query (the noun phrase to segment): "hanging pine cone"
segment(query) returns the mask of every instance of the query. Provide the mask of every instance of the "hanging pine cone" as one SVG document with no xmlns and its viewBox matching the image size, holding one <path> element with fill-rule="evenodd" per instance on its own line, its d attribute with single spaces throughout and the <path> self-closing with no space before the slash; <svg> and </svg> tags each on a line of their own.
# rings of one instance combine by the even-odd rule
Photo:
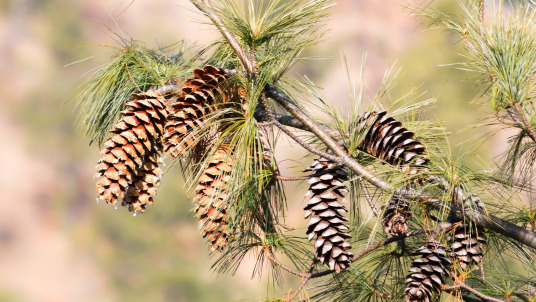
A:
<svg viewBox="0 0 536 302">
<path fill-rule="evenodd" d="M 122 118 L 111 131 L 114 135 L 104 143 L 103 155 L 97 165 L 97 177 L 99 177 L 96 190 L 98 195 L 98 200 L 104 200 L 108 203 L 116 204 L 118 199 L 123 199 L 129 187 L 138 181 L 140 177 L 147 178 L 140 174 L 147 160 L 156 156 L 162 149 L 161 137 L 163 133 L 163 127 L 168 114 L 167 103 L 164 97 L 158 93 L 152 91 L 139 94 L 133 94 L 133 100 L 126 104 L 127 109 L 121 112 Z M 129 209 L 135 210 L 134 206 Z M 140 205 L 140 209 L 145 207 Z"/>
<path fill-rule="evenodd" d="M 450 276 L 449 266 L 452 264 L 447 256 L 447 252 L 443 245 L 432 239 L 420 246 L 416 253 L 422 257 L 413 260 L 410 270 L 411 274 L 406 278 L 406 287 L 405 291 L 406 297 L 406 301 L 411 302 L 433 302 L 434 296 L 439 295 L 441 290 L 441 286 L 444 282 L 444 276 Z"/>
<path fill-rule="evenodd" d="M 228 244 L 229 231 L 228 227 L 227 214 L 229 207 L 226 190 L 228 189 L 228 184 L 233 163 L 227 151 L 228 146 L 222 146 L 214 153 L 208 161 L 208 165 L 204 171 L 195 190 L 196 194 L 193 200 L 197 205 L 194 211 L 199 220 L 198 225 L 202 235 L 211 246 L 212 251 L 220 250 Z"/>
<path fill-rule="evenodd" d="M 417 140 L 413 139 L 414 133 L 401 126 L 403 124 L 391 117 L 387 117 L 385 111 L 380 112 L 366 112 L 358 121 L 358 129 L 368 130 L 363 140 L 359 146 L 361 150 L 378 158 L 382 161 L 397 166 L 402 166 L 405 173 L 412 174 L 417 174 L 415 167 L 423 166 L 428 160 L 425 154 L 425 147 Z"/>
<path fill-rule="evenodd" d="M 451 242 L 451 257 L 457 258 L 460 266 L 463 270 L 466 270 L 474 267 L 476 268 L 483 258 L 483 250 L 487 244 L 487 237 L 484 233 L 483 228 L 479 227 L 475 228 L 470 228 L 466 225 L 461 225 L 455 229 L 453 235 L 449 236 L 449 242 Z"/>
<path fill-rule="evenodd" d="M 305 218 L 311 217 L 308 225 L 307 232 L 310 241 L 316 234 L 316 240 L 315 244 L 316 252 L 316 258 L 322 263 L 328 265 L 330 269 L 338 272 L 349 268 L 351 261 L 352 255 L 348 250 L 351 246 L 347 240 L 350 236 L 347 232 L 349 228 L 345 223 L 349 220 L 342 215 L 348 211 L 340 202 L 344 197 L 342 194 L 348 192 L 348 188 L 342 182 L 347 180 L 347 174 L 342 167 L 331 161 L 324 158 L 318 158 L 304 171 L 312 171 L 311 177 L 309 181 L 310 186 L 306 196 L 311 196 L 305 208 L 306 213 Z"/>
<path fill-rule="evenodd" d="M 192 133 L 205 121 L 205 117 L 209 112 L 209 106 L 213 105 L 221 95 L 221 84 L 227 80 L 227 75 L 223 69 L 208 65 L 204 65 L 203 69 L 195 69 L 193 72 L 194 77 L 186 80 L 177 101 L 171 105 L 171 112 L 165 125 L 165 134 L 164 138 L 165 146 L 165 152 L 170 153 L 174 157 L 184 154 L 186 147 L 194 145 L 197 139 Z"/>
<path fill-rule="evenodd" d="M 395 236 L 399 235 L 407 231 L 408 227 L 407 221 L 412 218 L 411 208 L 410 210 L 409 203 L 405 199 L 396 194 L 392 196 L 390 202 L 386 206 L 381 221 L 385 232 Z"/>
<path fill-rule="evenodd" d="M 145 212 L 146 207 L 153 204 L 153 196 L 156 195 L 158 187 L 160 186 L 160 180 L 162 173 L 162 171 L 159 166 L 160 155 L 157 153 L 146 157 L 142 166 L 139 170 L 132 183 L 128 188 L 122 203 L 123 206 L 128 206 L 129 211 L 136 213 L 141 213 Z"/>
</svg>

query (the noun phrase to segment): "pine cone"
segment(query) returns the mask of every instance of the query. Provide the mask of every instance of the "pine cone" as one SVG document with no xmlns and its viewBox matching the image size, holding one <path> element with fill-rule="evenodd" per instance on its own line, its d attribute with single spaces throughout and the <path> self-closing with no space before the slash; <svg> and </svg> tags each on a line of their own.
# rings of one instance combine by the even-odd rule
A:
<svg viewBox="0 0 536 302">
<path fill-rule="evenodd" d="M 315 244 L 316 252 L 316 257 L 320 262 L 329 266 L 329 268 L 338 272 L 342 269 L 345 270 L 349 268 L 351 261 L 352 255 L 348 250 L 351 246 L 347 240 L 351 236 L 345 232 L 349 229 L 345 222 L 349 220 L 342 215 L 348 211 L 339 201 L 344 198 L 343 193 L 348 192 L 348 188 L 343 185 L 343 181 L 347 180 L 347 174 L 342 167 L 333 162 L 323 158 L 319 158 L 314 161 L 312 165 L 305 170 L 313 172 L 309 181 L 310 186 L 306 196 L 311 196 L 305 208 L 306 211 L 305 218 L 311 217 L 307 230 L 310 241 L 316 234 L 316 240 Z"/>
<path fill-rule="evenodd" d="M 148 158 L 155 157 L 162 149 L 161 137 L 165 121 L 168 115 L 167 103 L 164 97 L 159 93 L 151 91 L 139 94 L 133 94 L 133 100 L 126 104 L 127 109 L 121 112 L 122 117 L 111 132 L 113 136 L 104 143 L 104 147 L 100 153 L 104 154 L 97 164 L 97 174 L 98 180 L 96 189 L 98 196 L 97 200 L 104 200 L 108 203 L 116 204 L 119 198 L 124 198 L 128 187 L 138 181 L 140 171 Z M 134 206 L 129 209 L 134 210 Z"/>
<path fill-rule="evenodd" d="M 407 221 L 413 217 L 411 211 L 408 201 L 396 194 L 392 196 L 392 197 L 383 214 L 382 220 L 381 221 L 385 232 L 395 236 L 399 235 L 407 231 L 408 228 Z"/>
<path fill-rule="evenodd" d="M 228 146 L 222 146 L 214 153 L 208 161 L 208 166 L 200 178 L 199 183 L 195 189 L 196 193 L 194 200 L 197 205 L 195 209 L 196 215 L 199 218 L 198 225 L 203 236 L 211 246 L 212 251 L 220 250 L 228 244 L 229 231 L 227 221 L 227 213 L 229 206 L 226 191 L 227 190 L 233 163 L 227 151 Z"/>
<path fill-rule="evenodd" d="M 194 145 L 197 139 L 192 133 L 196 130 L 196 128 L 203 124 L 206 116 L 209 112 L 209 106 L 213 106 L 221 92 L 221 86 L 223 82 L 227 80 L 227 75 L 223 69 L 208 65 L 204 65 L 203 69 L 195 69 L 193 72 L 194 77 L 186 80 L 177 101 L 171 105 L 171 113 L 165 126 L 165 134 L 164 138 L 165 146 L 165 152 L 170 153 L 174 157 L 184 154 L 186 147 Z"/>
<path fill-rule="evenodd" d="M 432 239 L 426 242 L 415 252 L 422 257 L 413 260 L 410 270 L 411 274 L 407 276 L 405 293 L 407 302 L 429 302 L 433 301 L 434 296 L 439 294 L 441 290 L 441 286 L 444 282 L 443 278 L 450 275 L 449 267 L 452 263 L 447 256 L 447 252 L 442 244 Z"/>
<path fill-rule="evenodd" d="M 359 146 L 360 150 L 370 154 L 389 164 L 397 166 L 403 166 L 404 173 L 413 174 L 417 174 L 415 167 L 423 166 L 428 160 L 425 154 L 425 147 L 417 140 L 413 139 L 414 133 L 403 127 L 401 122 L 395 120 L 394 118 L 385 116 L 387 112 L 383 111 L 381 112 L 366 112 L 358 121 L 358 129 L 362 129 L 362 131 L 368 131 Z"/>
<path fill-rule="evenodd" d="M 453 235 L 449 237 L 449 242 L 451 242 L 451 257 L 457 258 L 460 266 L 463 270 L 466 270 L 474 267 L 476 268 L 483 258 L 483 250 L 487 243 L 487 237 L 484 233 L 484 229 L 480 227 L 468 229 L 470 228 L 466 225 L 462 225 L 455 229 Z"/>
<path fill-rule="evenodd" d="M 160 159 L 160 155 L 156 153 L 152 156 L 147 156 L 142 166 L 139 170 L 132 183 L 128 188 L 124 199 L 122 203 L 123 206 L 128 206 L 129 211 L 136 213 L 141 213 L 145 212 L 146 206 L 153 204 L 153 196 L 156 195 L 158 187 L 160 186 L 160 180 L 162 173 L 158 163 Z"/>
</svg>

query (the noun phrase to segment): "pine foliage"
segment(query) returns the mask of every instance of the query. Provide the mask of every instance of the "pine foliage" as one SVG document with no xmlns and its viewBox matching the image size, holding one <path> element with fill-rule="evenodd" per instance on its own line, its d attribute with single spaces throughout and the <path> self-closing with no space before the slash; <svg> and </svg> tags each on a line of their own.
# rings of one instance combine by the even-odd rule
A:
<svg viewBox="0 0 536 302">
<path fill-rule="evenodd" d="M 255 258 L 254 276 L 268 267 L 275 282 L 281 284 L 285 271 L 302 278 L 302 286 L 288 300 L 302 294 L 314 300 L 359 301 L 435 301 L 446 295 L 462 299 L 533 299 L 534 261 L 535 253 L 529 241 L 519 237 L 519 232 L 531 238 L 535 234 L 506 220 L 534 227 L 534 209 L 522 206 L 512 210 L 511 203 L 519 192 L 528 193 L 535 159 L 534 110 L 533 106 L 536 45 L 535 9 L 533 1 L 521 1 L 508 17 L 499 9 L 489 25 L 482 19 L 482 0 L 461 5 L 466 15 L 461 19 L 424 8 L 415 10 L 433 24 L 442 24 L 460 35 L 468 51 L 465 67 L 478 74 L 478 82 L 487 87 L 485 94 L 502 125 L 519 129 L 498 169 L 474 170 L 463 164 L 472 154 L 451 155 L 445 128 L 424 116 L 433 100 L 421 100 L 415 89 L 388 104 L 388 97 L 398 74 L 389 69 L 376 94 L 369 99 L 364 96 L 364 80 L 349 99 L 349 110 L 342 113 L 321 96 L 315 84 L 307 79 L 301 82 L 287 75 L 290 67 L 301 59 L 303 49 L 320 41 L 332 2 L 327 0 L 191 0 L 225 37 L 197 50 L 178 44 L 178 54 L 168 56 L 165 50 L 149 50 L 137 42 L 120 42 L 109 62 L 91 75 L 74 96 L 79 109 L 79 123 L 85 135 L 102 146 L 102 157 L 97 165 L 97 198 L 116 205 L 120 202 L 135 214 L 144 213 L 154 200 L 162 177 L 164 160 L 181 167 L 193 201 L 198 227 L 214 258 L 213 271 L 234 274 L 247 256 Z M 294 178 L 281 175 L 275 150 L 283 134 L 317 157 L 309 167 L 296 167 L 307 175 Z M 287 224 L 287 201 L 283 182 L 287 180 L 306 180 L 308 186 L 305 209 L 306 229 Z M 504 262 L 528 268 L 523 277 L 508 269 Z M 329 275 L 316 287 L 303 290 L 310 280 Z M 502 115 L 510 117 L 506 124 Z"/>
</svg>

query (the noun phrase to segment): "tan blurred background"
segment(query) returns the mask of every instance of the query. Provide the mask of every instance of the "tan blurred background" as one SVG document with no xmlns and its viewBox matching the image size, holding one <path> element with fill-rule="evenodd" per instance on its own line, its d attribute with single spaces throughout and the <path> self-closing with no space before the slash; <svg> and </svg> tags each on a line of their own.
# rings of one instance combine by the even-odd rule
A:
<svg viewBox="0 0 536 302">
<path fill-rule="evenodd" d="M 219 277 L 211 272 L 207 248 L 198 234 L 190 200 L 185 195 L 180 175 L 173 171 L 166 175 L 155 203 L 145 214 L 134 217 L 126 210 L 95 202 L 93 175 L 99 149 L 88 142 L 74 126 L 76 112 L 72 103 L 66 102 L 84 78 L 84 74 L 106 61 L 106 54 L 72 65 L 68 64 L 105 52 L 107 47 L 89 46 L 114 44 L 106 27 L 145 42 L 150 46 L 168 45 L 182 38 L 205 45 L 218 35 L 203 19 L 186 0 L 91 1 L 73 0 L 0 0 L 0 301 L 258 301 L 268 297 L 281 297 L 289 287 L 295 287 L 300 280 L 292 280 L 282 288 L 273 290 L 270 278 L 251 279 L 251 259 L 232 277 Z M 385 70 L 396 61 L 403 72 L 393 92 L 394 99 L 417 85 L 425 98 L 437 96 L 438 102 L 432 115 L 446 122 L 453 144 L 461 143 L 479 133 L 474 131 L 457 132 L 469 124 L 484 119 L 468 102 L 478 97 L 468 74 L 449 66 L 438 66 L 458 62 L 461 45 L 455 36 L 438 30 L 430 31 L 402 7 L 410 1 L 376 0 L 340 0 L 334 8 L 325 42 L 310 50 L 307 54 L 328 58 L 314 61 L 315 67 L 302 65 L 290 73 L 298 76 L 305 73 L 323 88 L 327 99 L 341 106 L 349 95 L 348 81 L 340 57 L 346 55 L 354 78 L 358 79 L 362 55 L 368 53 L 365 81 L 370 92 L 375 91 Z M 305 225 L 300 211 L 305 187 L 293 184 L 288 186 L 290 207 L 288 223 L 297 227 Z M 435 1 L 434 6 L 449 12 L 456 12 L 455 0 Z M 293 148 L 293 158 L 306 165 L 308 160 L 300 160 L 304 150 Z M 284 145 L 278 152 L 279 158 L 288 158 L 290 147 Z M 294 160 L 283 165 L 299 166 Z"/>
</svg>

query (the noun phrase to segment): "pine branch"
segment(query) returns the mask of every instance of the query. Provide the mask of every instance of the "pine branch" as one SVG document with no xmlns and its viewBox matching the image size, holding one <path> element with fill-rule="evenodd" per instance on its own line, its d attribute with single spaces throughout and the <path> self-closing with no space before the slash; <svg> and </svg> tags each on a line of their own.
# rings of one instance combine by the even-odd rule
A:
<svg viewBox="0 0 536 302">
<path fill-rule="evenodd" d="M 379 213 L 373 202 L 372 198 L 366 186 L 362 180 L 359 180 L 359 183 L 362 189 L 372 211 L 375 217 L 379 218 Z"/>
<path fill-rule="evenodd" d="M 467 219 L 472 221 L 477 225 L 481 226 L 502 234 L 529 246 L 536 249 L 536 233 L 530 231 L 507 221 L 492 215 L 473 209 L 472 213 L 459 209 L 453 204 L 449 205 L 437 197 L 428 195 L 411 188 L 399 189 L 403 197 L 410 199 L 419 199 L 424 200 L 423 204 L 430 206 L 437 209 L 448 209 L 452 214 L 453 218 L 460 220 Z M 267 84 L 265 90 L 267 96 L 276 101 L 298 119 L 325 144 L 330 150 L 334 152 L 347 167 L 378 188 L 387 192 L 395 191 L 393 186 L 371 172 L 349 156 L 342 147 L 337 144 L 325 131 L 307 115 L 303 112 L 275 87 Z"/>
<path fill-rule="evenodd" d="M 308 127 L 295 117 L 272 112 L 273 117 L 279 122 L 284 125 L 287 126 L 306 131 L 310 131 Z M 265 110 L 261 110 L 257 109 L 254 114 L 255 119 L 259 122 L 266 122 L 270 123 L 271 119 L 267 112 Z M 322 125 L 319 125 L 320 128 L 331 136 L 335 139 L 340 140 L 342 137 L 338 131 Z"/>
<path fill-rule="evenodd" d="M 208 0 L 190 0 L 193 4 L 211 20 L 228 42 L 235 52 L 245 68 L 251 76 L 254 74 L 254 67 L 246 53 L 232 33 L 229 32 L 224 25 L 220 17 L 215 14 L 210 8 L 211 6 Z"/>
<path fill-rule="evenodd" d="M 271 111 L 267 103 L 264 93 L 261 97 L 261 103 L 266 111 L 271 123 L 272 123 L 288 136 L 305 149 L 312 153 L 320 156 L 335 162 L 341 163 L 339 158 L 330 154 L 316 149 L 302 140 L 296 135 L 290 131 L 283 125 L 276 120 Z"/>
<path fill-rule="evenodd" d="M 536 143 L 536 133 L 528 121 L 528 120 L 525 114 L 522 110 L 518 103 L 512 101 L 512 106 L 507 106 L 506 109 L 508 113 L 516 125 L 517 126 L 526 132 L 529 137 Z"/>
<path fill-rule="evenodd" d="M 291 177 L 287 177 L 279 175 L 277 175 L 276 178 L 283 181 L 297 181 L 306 180 L 312 178 L 309 176 L 305 176 Z"/>
<path fill-rule="evenodd" d="M 305 276 L 301 279 L 303 279 L 300 285 L 296 291 L 290 296 L 286 299 L 285 298 L 285 302 L 289 302 L 293 300 L 299 293 L 310 279 L 311 277 L 311 275 L 310 274 Z"/>
<path fill-rule="evenodd" d="M 276 88 L 270 85 L 266 85 L 265 90 L 266 95 L 277 102 L 299 120 L 313 133 L 336 155 L 341 158 L 335 161 L 344 163 L 349 168 L 356 173 L 379 188 L 386 191 L 394 191 L 394 187 L 382 179 L 373 174 L 360 164 L 349 156 L 341 146 L 315 122 L 307 115 L 300 110 L 295 104 Z"/>
<path fill-rule="evenodd" d="M 280 125 L 290 126 L 295 128 L 312 132 L 318 135 L 328 142 L 327 146 L 336 146 L 336 148 L 330 149 L 342 158 L 335 157 L 335 161 L 341 161 L 350 169 L 378 188 L 388 192 L 394 191 L 394 188 L 387 182 L 373 174 L 364 167 L 350 157 L 332 138 L 342 137 L 336 130 L 317 124 L 304 113 L 285 96 L 273 86 L 267 85 L 265 91 L 267 96 L 275 100 L 288 110 L 294 116 L 290 116 L 274 113 L 271 114 Z M 499 218 L 495 216 L 476 212 L 471 213 L 463 212 L 453 204 L 448 205 L 437 197 L 427 195 L 410 188 L 404 188 L 401 193 L 405 198 L 426 200 L 423 203 L 434 208 L 445 208 L 453 213 L 453 218 L 461 220 L 465 218 L 473 221 L 478 225 L 499 233 L 518 241 L 532 248 L 536 249 L 536 233 Z M 267 112 L 263 110 L 257 110 L 254 117 L 259 121 L 271 121 Z M 156 90 L 164 92 L 176 90 L 173 85 L 166 85 Z M 330 157 L 334 156 L 321 153 Z M 322 152 L 315 149 L 315 151 Z"/>
<path fill-rule="evenodd" d="M 264 249 L 266 254 L 269 260 L 273 263 L 289 273 L 293 275 L 298 276 L 304 278 L 308 275 L 310 275 L 310 273 L 301 273 L 294 270 L 283 264 L 276 259 L 272 253 L 269 246 L 265 244 Z"/>
<path fill-rule="evenodd" d="M 180 86 L 172 84 L 168 84 L 170 85 L 165 85 L 157 87 L 154 91 L 159 93 L 163 95 L 166 95 L 172 93 L 177 92 L 180 90 Z"/>
<path fill-rule="evenodd" d="M 464 289 L 472 293 L 478 297 L 484 299 L 485 301 L 496 302 L 505 302 L 504 300 L 498 299 L 484 294 L 471 287 L 464 283 L 458 283 L 457 285 L 451 286 L 447 286 L 443 284 L 441 287 L 442 290 L 447 290 Z"/>
</svg>

